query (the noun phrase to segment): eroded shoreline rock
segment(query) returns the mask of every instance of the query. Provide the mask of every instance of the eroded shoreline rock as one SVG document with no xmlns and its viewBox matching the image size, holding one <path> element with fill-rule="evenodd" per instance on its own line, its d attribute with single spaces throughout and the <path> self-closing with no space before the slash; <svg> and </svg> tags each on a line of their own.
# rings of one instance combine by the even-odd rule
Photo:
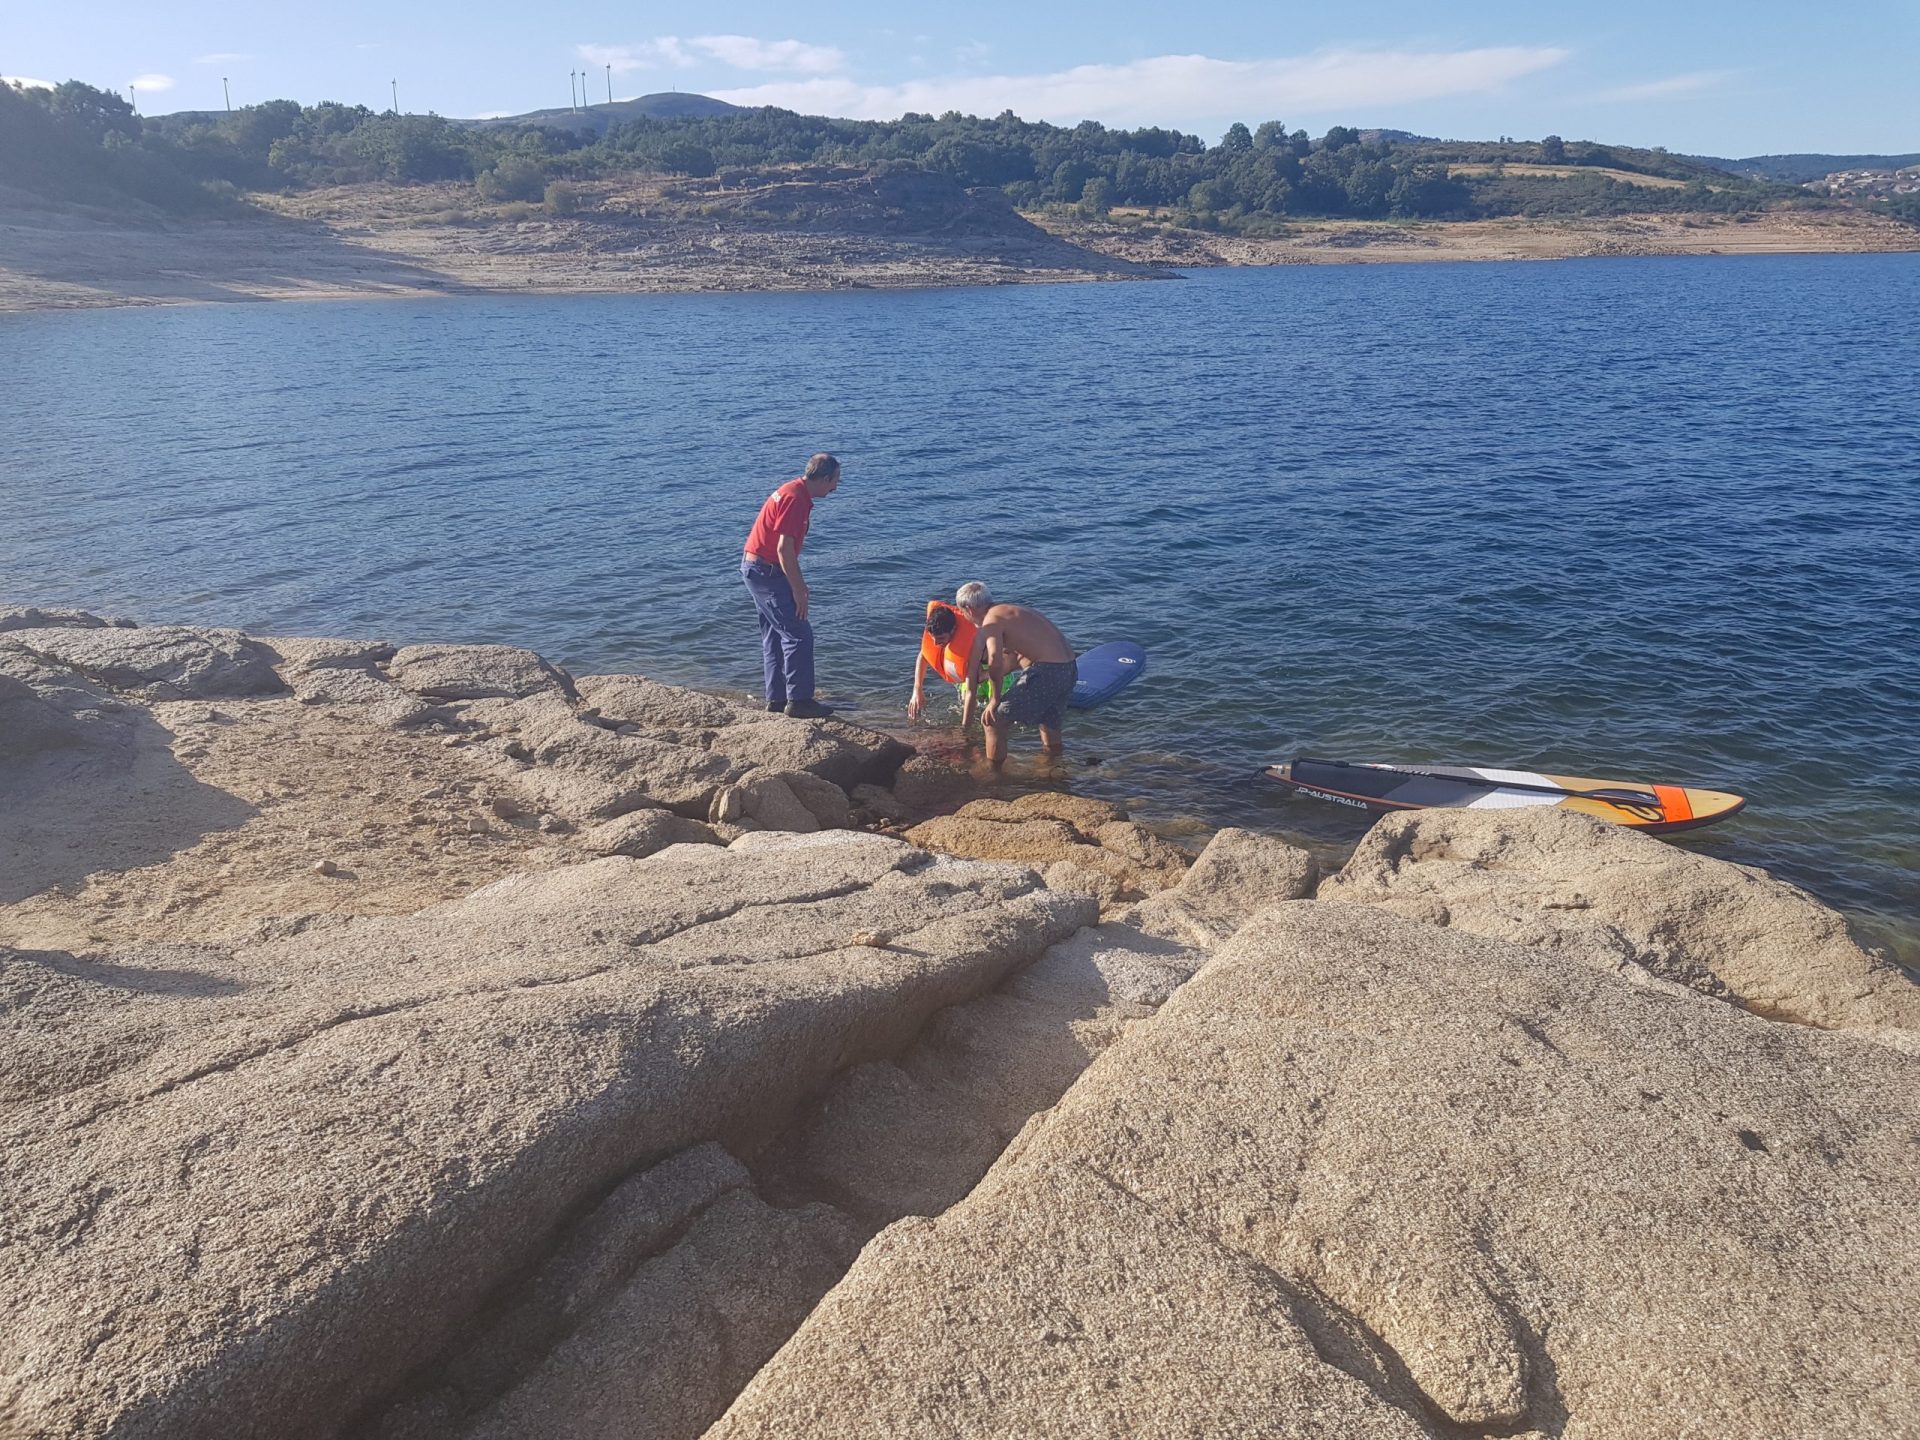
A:
<svg viewBox="0 0 1920 1440">
<path fill-rule="evenodd" d="M 1101 802 L 1056 792 L 982 801 L 964 769 L 842 722 L 804 722 L 635 676 L 570 677 L 530 651 L 141 627 L 70 612 L 0 609 L 0 1251 L 0 1433 L 362 1435 L 378 1440 L 697 1435 L 734 1405 L 715 1434 L 1516 1433 L 1814 1433 L 1820 1420 L 1872 1434 L 1914 1411 L 1912 1342 L 1896 1312 L 1920 1303 L 1919 1264 L 1890 1198 L 1917 1177 L 1895 1138 L 1913 1123 L 1913 982 L 1850 945 L 1839 917 L 1762 875 L 1604 828 L 1429 812 L 1380 825 L 1336 878 L 1277 838 L 1225 829 L 1195 859 Z M 911 844 L 847 828 L 918 820 Z"/>
<path fill-rule="evenodd" d="M 1920 1030 L 1920 989 L 1896 965 L 1857 946 L 1840 915 L 1784 881 L 1585 816 L 1545 807 L 1508 812 L 1425 810 L 1386 816 L 1368 832 L 1343 870 L 1320 887 L 1320 899 L 1375 906 L 1420 920 L 1573 956 L 1602 969 L 1629 967 L 1712 994 L 1724 995 L 1765 1016 L 1825 1027 Z"/>
<path fill-rule="evenodd" d="M 1909 1204 L 1920 1170 L 1910 1137 L 1920 1120 L 1920 1071 L 1912 1059 L 1835 1032 L 1773 1023 L 1684 991 L 1649 991 L 1570 959 L 1346 905 L 1286 904 L 1251 922 L 1150 1021 L 1132 1028 L 996 1164 L 979 1190 L 937 1220 L 907 1220 L 884 1233 L 711 1433 L 718 1440 L 760 1435 L 1444 1434 L 1530 1431 L 1612 1437 L 1689 1433 L 1753 1436 L 1904 1433 L 1920 1408 L 1920 1342 L 1907 1322 L 1920 1282 Z"/>
</svg>

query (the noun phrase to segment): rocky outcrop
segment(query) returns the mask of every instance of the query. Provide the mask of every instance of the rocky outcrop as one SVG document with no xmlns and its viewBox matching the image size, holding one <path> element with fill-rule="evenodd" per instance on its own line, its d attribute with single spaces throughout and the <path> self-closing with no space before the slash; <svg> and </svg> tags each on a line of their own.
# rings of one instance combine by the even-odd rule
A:
<svg viewBox="0 0 1920 1440">
<path fill-rule="evenodd" d="M 573 695 L 571 679 L 533 651 L 502 645 L 412 645 L 395 652 L 386 665 L 392 680 L 410 693 L 430 700 L 457 701 L 492 699 L 522 699 L 541 694 Z"/>
<path fill-rule="evenodd" d="M 0 634 L 0 649 L 13 651 L 112 688 L 159 700 L 259 696 L 285 690 L 273 668 L 271 652 L 238 632 L 174 626 L 132 627 L 82 625 L 77 618 L 50 629 L 12 629 Z"/>
<path fill-rule="evenodd" d="M 1827 1027 L 1920 1029 L 1920 988 L 1897 965 L 1854 944 L 1841 917 L 1796 888 L 1757 870 L 1728 863 L 1581 815 L 1542 807 L 1514 812 L 1427 810 L 1386 816 L 1368 832 L 1343 870 L 1320 887 L 1320 899 L 1377 906 L 1412 918 L 1564 954 L 1600 968 L 1646 974 L 1734 1000 L 1764 1016 Z"/>
<path fill-rule="evenodd" d="M 798 1196 L 821 1197 L 878 1227 L 910 1214 L 937 1215 L 964 1196 L 1032 1116 L 1057 1102 L 1091 1062 L 1134 1023 L 1150 1017 L 1205 960 L 1220 938 L 1270 901 L 1275 876 L 1298 875 L 1309 858 L 1280 844 L 1232 830 L 1215 839 L 1169 899 L 1214 925 L 1188 924 L 1190 936 L 1175 939 L 1142 927 L 1138 910 L 1078 932 L 1005 981 L 995 992 L 940 1012 L 903 1056 L 854 1068 L 839 1078 L 787 1139 L 785 1156 L 767 1163 Z M 1096 804 L 1053 795 L 1046 803 L 1094 822 Z M 876 944 L 892 943 L 885 933 L 864 937 Z"/>
<path fill-rule="evenodd" d="M 1175 886 L 1146 900 L 1124 917 L 1148 933 L 1210 949 L 1230 938 L 1250 915 L 1273 905 L 1314 896 L 1320 869 L 1312 854 L 1272 837 L 1231 827 L 1218 831 Z"/>
<path fill-rule="evenodd" d="M 129 619 L 102 617 L 72 608 L 0 605 L 0 633 L 25 629 L 131 627 L 135 623 Z"/>
<path fill-rule="evenodd" d="M 710 826 L 662 809 L 646 809 L 633 812 L 583 831 L 575 841 L 578 847 L 597 855 L 642 858 L 675 844 L 721 844 L 723 838 Z"/>
<path fill-rule="evenodd" d="M 1907 1320 L 1920 1284 L 1909 1202 L 1920 1173 L 1910 1136 L 1920 1121 L 1920 1063 L 1843 1034 L 1775 1024 L 1675 987 L 1639 987 L 1576 960 L 1352 906 L 1285 904 L 1253 920 L 1147 1024 L 1134 1026 L 1003 1156 L 977 1191 L 937 1220 L 905 1220 L 882 1235 L 711 1433 L 718 1440 L 757 1435 L 1506 1434 L 1767 1436 L 1906 1433 L 1920 1405 L 1920 1347 Z"/>
<path fill-rule="evenodd" d="M 372 1440 L 789 1435 L 1345 1434 L 1375 1436 L 1896 1433 L 1914 1413 L 1920 1262 L 1909 1236 L 1917 1103 L 1910 985 L 1846 939 L 1840 919 L 1764 876 L 1568 816 L 1429 814 L 1383 821 L 1337 878 L 1277 839 L 1226 829 L 1194 860 L 1106 803 L 1059 793 L 969 803 L 910 832 L 944 857 L 848 825 L 904 822 L 978 792 L 965 770 L 841 722 L 804 722 L 631 675 L 573 679 L 530 652 L 109 625 L 77 612 L 0 611 L 0 1434 L 364 1436 Z"/>
<path fill-rule="evenodd" d="M 275 655 L 277 671 L 301 703 L 313 706 L 344 706 L 358 708 L 375 724 L 397 729 L 446 717 L 446 710 L 419 697 L 388 678 L 383 668 L 396 654 L 394 646 L 376 642 L 360 642 L 318 638 L 275 638 L 261 642 Z"/>
<path fill-rule="evenodd" d="M 1092 917 L 1090 903 L 1046 892 L 1029 871 L 936 859 L 887 838 L 842 834 L 754 838 L 750 851 L 678 845 L 642 861 L 614 858 L 511 879 L 410 917 L 276 922 L 243 944 L 155 947 L 120 956 L 4 953 L 9 1102 L 0 1118 L 10 1235 L 0 1251 L 0 1415 L 21 1435 L 320 1435 L 357 1410 L 408 1403 L 407 1378 L 456 1361 L 479 1318 L 553 1250 L 577 1259 L 597 1242 L 567 1243 L 566 1221 L 676 1151 L 710 1140 L 750 1154 L 797 1102 L 845 1067 L 899 1053 L 934 1011 L 983 991 Z M 644 1342 L 623 1324 L 621 1345 L 681 1345 L 638 1386 L 701 1384 L 715 1414 L 730 1392 L 708 1373 L 712 1334 L 682 1326 L 693 1291 L 732 1315 L 759 1311 L 752 1285 L 728 1301 L 699 1277 L 726 1272 L 788 1297 L 755 1321 L 765 1349 L 779 1342 L 778 1316 L 809 1304 L 847 1254 L 845 1224 L 819 1212 L 776 1216 L 745 1195 L 700 1215 L 686 1243 L 655 1255 L 641 1225 L 606 1293 L 660 1295 Z"/>
<path fill-rule="evenodd" d="M 1029 794 L 1012 801 L 981 799 L 965 804 L 953 814 L 927 820 L 905 832 L 912 843 L 950 854 L 1046 866 L 1067 862 L 1112 879 L 1118 899 L 1137 898 L 1175 885 L 1186 870 L 1191 858 L 1177 847 L 1128 820 L 1123 809 L 1094 799 L 1048 791 Z"/>
</svg>

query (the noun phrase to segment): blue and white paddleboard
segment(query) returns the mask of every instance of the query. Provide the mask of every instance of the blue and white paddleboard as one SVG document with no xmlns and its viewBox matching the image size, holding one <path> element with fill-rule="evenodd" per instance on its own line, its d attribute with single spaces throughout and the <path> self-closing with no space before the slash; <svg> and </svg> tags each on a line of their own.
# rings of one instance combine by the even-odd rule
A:
<svg viewBox="0 0 1920 1440">
<path fill-rule="evenodd" d="M 1069 701 L 1070 709 L 1090 709 L 1110 701 L 1146 670 L 1146 651 L 1135 642 L 1119 641 L 1100 645 L 1077 657 L 1077 679 Z"/>
</svg>

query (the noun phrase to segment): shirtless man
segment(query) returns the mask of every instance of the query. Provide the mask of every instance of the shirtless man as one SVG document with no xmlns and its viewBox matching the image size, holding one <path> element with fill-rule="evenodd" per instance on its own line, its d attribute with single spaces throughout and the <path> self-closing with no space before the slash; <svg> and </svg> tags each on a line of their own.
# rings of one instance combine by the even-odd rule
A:
<svg viewBox="0 0 1920 1440">
<path fill-rule="evenodd" d="M 983 582 L 973 581 L 959 588 L 955 605 L 978 627 L 967 665 L 962 714 L 962 729 L 972 721 L 979 680 L 990 679 L 989 697 L 981 713 L 988 759 L 997 768 L 1004 763 L 1011 724 L 1037 725 L 1046 754 L 1057 756 L 1064 750 L 1061 734 L 1066 706 L 1078 674 L 1073 652 L 1059 630 L 1046 617 L 1030 607 L 992 601 Z M 1017 666 L 1020 672 L 1003 692 L 999 681 Z"/>
</svg>

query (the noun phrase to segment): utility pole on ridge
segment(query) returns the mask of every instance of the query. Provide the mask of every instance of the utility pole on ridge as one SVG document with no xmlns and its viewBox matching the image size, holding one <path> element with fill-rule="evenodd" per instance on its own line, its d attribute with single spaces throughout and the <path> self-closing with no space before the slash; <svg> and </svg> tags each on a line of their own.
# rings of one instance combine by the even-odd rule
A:
<svg viewBox="0 0 1920 1440">
<path fill-rule="evenodd" d="M 230 114 L 232 110 L 230 92 L 228 77 L 223 76 L 222 80 L 226 111 Z"/>
<path fill-rule="evenodd" d="M 397 98 L 397 79 L 392 79 L 390 83 L 392 87 L 393 103 L 393 110 L 396 116 L 400 113 Z"/>
<path fill-rule="evenodd" d="M 607 92 L 609 106 L 613 103 L 613 98 L 611 88 L 611 68 L 610 63 L 606 66 Z"/>
</svg>

